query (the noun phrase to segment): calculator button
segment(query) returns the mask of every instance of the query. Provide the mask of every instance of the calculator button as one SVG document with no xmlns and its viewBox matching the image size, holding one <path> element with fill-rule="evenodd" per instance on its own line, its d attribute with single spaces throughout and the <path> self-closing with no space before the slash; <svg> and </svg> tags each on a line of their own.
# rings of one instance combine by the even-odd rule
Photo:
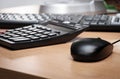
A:
<svg viewBox="0 0 120 79">
<path fill-rule="evenodd" d="M 9 40 L 18 41 L 24 41 L 29 40 L 29 38 L 23 37 L 13 37 L 8 39 L 11 39 Z"/>
</svg>

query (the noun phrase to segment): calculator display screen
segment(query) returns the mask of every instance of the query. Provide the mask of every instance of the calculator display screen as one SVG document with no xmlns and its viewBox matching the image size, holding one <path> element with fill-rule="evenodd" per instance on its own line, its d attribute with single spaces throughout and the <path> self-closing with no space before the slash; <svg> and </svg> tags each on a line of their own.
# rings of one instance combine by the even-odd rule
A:
<svg viewBox="0 0 120 79">
<path fill-rule="evenodd" d="M 62 27 L 64 26 L 59 26 L 51 24 L 49 24 L 46 26 L 54 29 L 59 30 L 66 32 L 72 32 L 73 30 L 68 28 Z"/>
</svg>

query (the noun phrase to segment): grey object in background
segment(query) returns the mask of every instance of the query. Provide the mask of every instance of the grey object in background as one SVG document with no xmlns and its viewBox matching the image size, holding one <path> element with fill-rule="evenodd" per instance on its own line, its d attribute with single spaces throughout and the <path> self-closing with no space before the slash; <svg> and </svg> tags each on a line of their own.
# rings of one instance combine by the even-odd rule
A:
<svg viewBox="0 0 120 79">
<path fill-rule="evenodd" d="M 73 1 L 71 0 L 0 0 L 0 9 L 6 8 L 17 7 L 21 6 L 25 6 L 28 5 L 26 6 L 31 5 L 44 5 L 49 4 L 60 3 L 64 3 L 68 2 L 66 3 Z"/>
<path fill-rule="evenodd" d="M 41 5 L 40 12 L 48 13 L 61 14 L 81 14 L 79 13 L 86 14 L 84 13 L 88 14 L 93 13 L 91 14 L 95 13 L 99 14 L 97 13 L 105 13 L 106 11 L 105 7 L 104 6 L 104 1 L 102 0 L 0 0 L 0 9 L 5 8 L 16 7 L 21 6 L 25 5 L 23 6 L 30 5 L 34 5 L 38 4 L 36 5 Z"/>
<path fill-rule="evenodd" d="M 97 14 L 106 13 L 106 9 L 104 5 L 104 1 L 102 0 L 72 0 L 74 1 L 64 2 L 53 4 L 51 4 L 41 5 L 40 12 L 42 13 L 46 13 L 61 14 Z"/>
</svg>

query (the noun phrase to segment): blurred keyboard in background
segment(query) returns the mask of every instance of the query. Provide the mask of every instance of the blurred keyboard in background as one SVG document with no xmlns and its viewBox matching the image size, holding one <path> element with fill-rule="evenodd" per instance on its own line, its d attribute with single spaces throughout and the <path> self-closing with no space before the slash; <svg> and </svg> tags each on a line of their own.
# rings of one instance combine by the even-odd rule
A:
<svg viewBox="0 0 120 79">
<path fill-rule="evenodd" d="M 7 13 L 0 13 L 0 28 L 13 28 L 22 27 L 27 25 L 36 24 L 43 24 L 43 25 L 47 23 L 45 22 L 49 22 L 52 18 L 53 21 L 53 19 L 57 21 L 58 19 L 59 21 L 60 22 L 66 24 L 68 24 L 72 26 L 72 23 L 74 23 L 78 24 L 82 26 L 89 26 L 87 30 L 92 31 L 106 31 L 110 32 L 108 31 L 120 32 L 120 15 L 109 16 L 107 15 L 69 15 L 71 14 L 67 15 L 63 15 L 47 14 L 23 14 Z"/>
</svg>

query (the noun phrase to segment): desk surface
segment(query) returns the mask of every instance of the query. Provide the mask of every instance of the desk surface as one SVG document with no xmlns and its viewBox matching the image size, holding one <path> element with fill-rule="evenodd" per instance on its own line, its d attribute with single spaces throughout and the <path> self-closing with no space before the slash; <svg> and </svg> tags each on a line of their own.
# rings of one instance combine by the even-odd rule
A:
<svg viewBox="0 0 120 79">
<path fill-rule="evenodd" d="M 120 77 L 120 43 L 116 43 L 114 46 L 114 49 L 112 55 L 102 61 L 93 63 L 86 63 L 73 61 L 73 60 L 70 54 L 70 47 L 72 43 L 72 42 L 73 41 L 62 44 L 54 45 L 50 46 L 40 47 L 28 49 L 20 50 L 15 51 L 9 50 L 0 46 L 0 68 L 7 69 L 15 71 L 20 72 L 38 77 L 34 79 L 38 79 L 40 77 L 56 79 L 119 79 Z M 84 32 L 74 39 L 78 40 L 77 39 L 89 37 L 95 37 L 93 38 L 99 37 L 110 42 L 113 42 L 119 39 L 120 37 L 120 33 L 108 32 Z M 30 78 L 33 79 L 35 78 Z M 2 73 L 1 71 L 0 73 Z M 26 79 L 25 77 L 24 79 Z"/>
</svg>

